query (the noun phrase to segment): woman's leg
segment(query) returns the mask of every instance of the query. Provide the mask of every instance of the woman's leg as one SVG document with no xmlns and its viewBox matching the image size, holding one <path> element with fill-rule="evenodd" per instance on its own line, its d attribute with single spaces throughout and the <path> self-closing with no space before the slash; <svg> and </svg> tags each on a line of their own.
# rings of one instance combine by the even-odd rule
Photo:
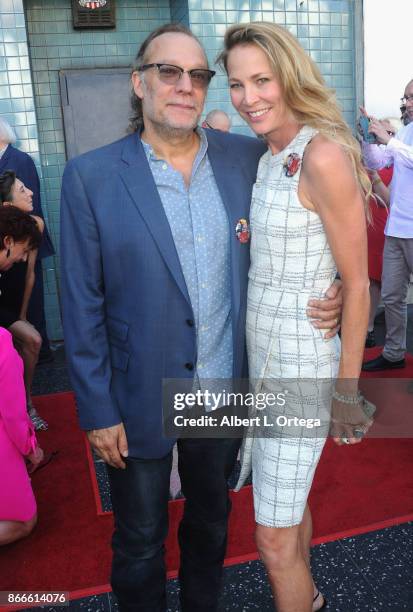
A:
<svg viewBox="0 0 413 612">
<path fill-rule="evenodd" d="M 12 333 L 15 344 L 24 362 L 24 380 L 25 384 L 27 405 L 31 405 L 30 392 L 38 357 L 42 342 L 41 336 L 31 324 L 26 321 L 19 320 L 12 324 L 9 328 L 10 333 Z"/>
<path fill-rule="evenodd" d="M 312 612 L 313 607 L 314 589 L 308 558 L 308 544 L 303 543 L 303 523 L 299 525 L 286 528 L 276 528 L 257 525 L 256 530 L 256 541 L 260 557 L 266 568 L 276 605 L 277 612 Z"/>
<path fill-rule="evenodd" d="M 304 552 L 307 565 L 309 571 L 311 574 L 310 555 L 310 546 L 312 535 L 312 519 L 310 510 L 307 503 L 304 513 L 302 522 L 300 526 L 300 535 L 302 548 Z M 324 597 L 313 581 L 313 612 L 315 612 L 323 606 L 324 602 Z"/>
<path fill-rule="evenodd" d="M 38 414 L 31 401 L 31 389 L 34 373 L 42 343 L 41 336 L 37 331 L 29 322 L 20 320 L 12 324 L 9 329 L 13 336 L 14 343 L 24 362 L 24 381 L 25 385 L 27 409 L 30 417 L 36 430 L 48 430 L 48 423 Z"/>
<path fill-rule="evenodd" d="M 6 545 L 28 536 L 31 532 L 36 524 L 37 520 L 37 513 L 33 518 L 27 521 L 0 521 L 0 545 Z"/>
</svg>

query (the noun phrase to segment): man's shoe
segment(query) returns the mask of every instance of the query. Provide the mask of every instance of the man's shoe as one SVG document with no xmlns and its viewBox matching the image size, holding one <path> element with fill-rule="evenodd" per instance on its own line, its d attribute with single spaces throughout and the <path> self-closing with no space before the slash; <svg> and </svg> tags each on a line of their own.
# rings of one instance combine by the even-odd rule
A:
<svg viewBox="0 0 413 612">
<path fill-rule="evenodd" d="M 367 334 L 365 344 L 365 348 L 371 348 L 376 346 L 376 343 L 374 329 L 373 331 L 369 331 Z"/>
<path fill-rule="evenodd" d="M 382 355 L 372 360 L 363 363 L 362 368 L 363 371 L 372 372 L 384 370 L 397 369 L 405 368 L 406 364 L 405 359 L 399 360 L 394 362 L 387 359 Z"/>
</svg>

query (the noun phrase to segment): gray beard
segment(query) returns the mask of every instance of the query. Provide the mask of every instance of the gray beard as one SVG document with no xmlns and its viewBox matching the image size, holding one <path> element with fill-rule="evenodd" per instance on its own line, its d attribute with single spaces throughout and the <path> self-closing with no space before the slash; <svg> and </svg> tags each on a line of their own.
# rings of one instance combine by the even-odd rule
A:
<svg viewBox="0 0 413 612">
<path fill-rule="evenodd" d="M 181 137 L 191 133 L 195 130 L 197 126 L 192 127 L 187 129 L 170 127 L 165 125 L 156 123 L 151 121 L 154 131 L 164 140 L 173 140 L 181 138 Z"/>
</svg>

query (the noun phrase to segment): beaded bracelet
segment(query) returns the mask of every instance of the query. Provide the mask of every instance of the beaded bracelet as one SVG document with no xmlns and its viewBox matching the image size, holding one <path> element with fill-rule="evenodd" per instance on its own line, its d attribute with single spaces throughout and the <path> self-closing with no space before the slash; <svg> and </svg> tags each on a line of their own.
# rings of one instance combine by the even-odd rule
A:
<svg viewBox="0 0 413 612">
<path fill-rule="evenodd" d="M 336 391 L 333 392 L 332 397 L 338 401 L 345 404 L 356 405 L 360 404 L 364 398 L 360 391 L 358 390 L 356 395 L 345 395 L 341 394 Z"/>
</svg>

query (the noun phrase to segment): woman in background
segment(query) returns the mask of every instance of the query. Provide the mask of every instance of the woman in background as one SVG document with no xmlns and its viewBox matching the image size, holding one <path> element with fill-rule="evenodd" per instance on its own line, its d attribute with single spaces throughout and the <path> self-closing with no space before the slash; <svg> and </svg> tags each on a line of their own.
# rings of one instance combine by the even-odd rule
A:
<svg viewBox="0 0 413 612">
<path fill-rule="evenodd" d="M 13 170 L 26 187 L 33 192 L 33 211 L 35 215 L 44 219 L 41 202 L 40 191 L 40 181 L 34 161 L 30 155 L 16 147 L 16 136 L 14 130 L 4 117 L 0 117 L 0 175 L 7 170 Z M 35 266 L 35 279 L 28 310 L 28 319 L 40 333 L 43 340 L 39 358 L 44 361 L 51 361 L 53 358 L 47 334 L 44 307 L 44 297 L 42 260 L 55 254 L 54 248 L 46 225 L 45 225 L 42 242 L 40 246 Z M 16 277 L 25 276 L 25 266 L 14 266 L 11 276 L 13 277 L 11 282 L 17 282 Z"/>
<path fill-rule="evenodd" d="M 7 330 L 0 328 L 0 501 L 0 545 L 8 544 L 29 534 L 37 522 L 36 505 L 25 463 L 25 457 L 34 465 L 40 463 L 44 454 L 37 444 L 32 423 L 27 414 L 22 362 L 14 348 L 11 335 Z M 26 260 L 31 250 L 38 248 L 41 240 L 41 235 L 36 223 L 31 217 L 16 208 L 0 208 L 0 275 L 11 268 L 17 262 Z"/>
<path fill-rule="evenodd" d="M 26 393 L 27 409 L 34 425 L 37 430 L 47 430 L 47 424 L 38 414 L 31 401 L 31 387 L 42 342 L 40 334 L 27 319 L 27 311 L 35 280 L 35 267 L 37 256 L 37 249 L 31 251 L 27 259 L 27 268 L 25 276 L 5 272 L 0 279 L 0 326 L 7 328 L 11 333 L 24 362 L 24 374 Z M 33 209 L 32 197 L 34 193 L 29 189 L 18 179 L 13 171 L 7 170 L 0 177 L 0 206 L 5 207 L 13 206 L 26 213 L 31 213 Z M 45 226 L 42 218 L 32 215 L 42 234 Z"/>
<path fill-rule="evenodd" d="M 371 218 L 371 224 L 367 227 L 368 249 L 368 271 L 370 283 L 370 311 L 368 325 L 368 329 L 365 346 L 369 348 L 376 346 L 376 341 L 374 331 L 374 323 L 381 296 L 381 282 L 383 263 L 383 254 L 385 238 L 384 231 L 388 216 L 389 194 L 389 190 L 388 186 L 392 177 L 392 167 L 388 168 L 384 168 L 378 171 L 374 170 L 369 172 L 372 185 L 372 191 L 375 197 L 371 197 L 369 203 Z"/>
<path fill-rule="evenodd" d="M 27 536 L 33 529 L 37 521 L 36 504 L 25 462 L 25 457 L 35 466 L 43 460 L 43 451 L 37 444 L 33 425 L 26 411 L 25 392 L 23 381 L 23 366 L 22 361 L 14 348 L 11 335 L 6 329 L 0 327 L 0 488 L 1 492 L 0 501 L 0 545 L 5 545 Z"/>
</svg>

